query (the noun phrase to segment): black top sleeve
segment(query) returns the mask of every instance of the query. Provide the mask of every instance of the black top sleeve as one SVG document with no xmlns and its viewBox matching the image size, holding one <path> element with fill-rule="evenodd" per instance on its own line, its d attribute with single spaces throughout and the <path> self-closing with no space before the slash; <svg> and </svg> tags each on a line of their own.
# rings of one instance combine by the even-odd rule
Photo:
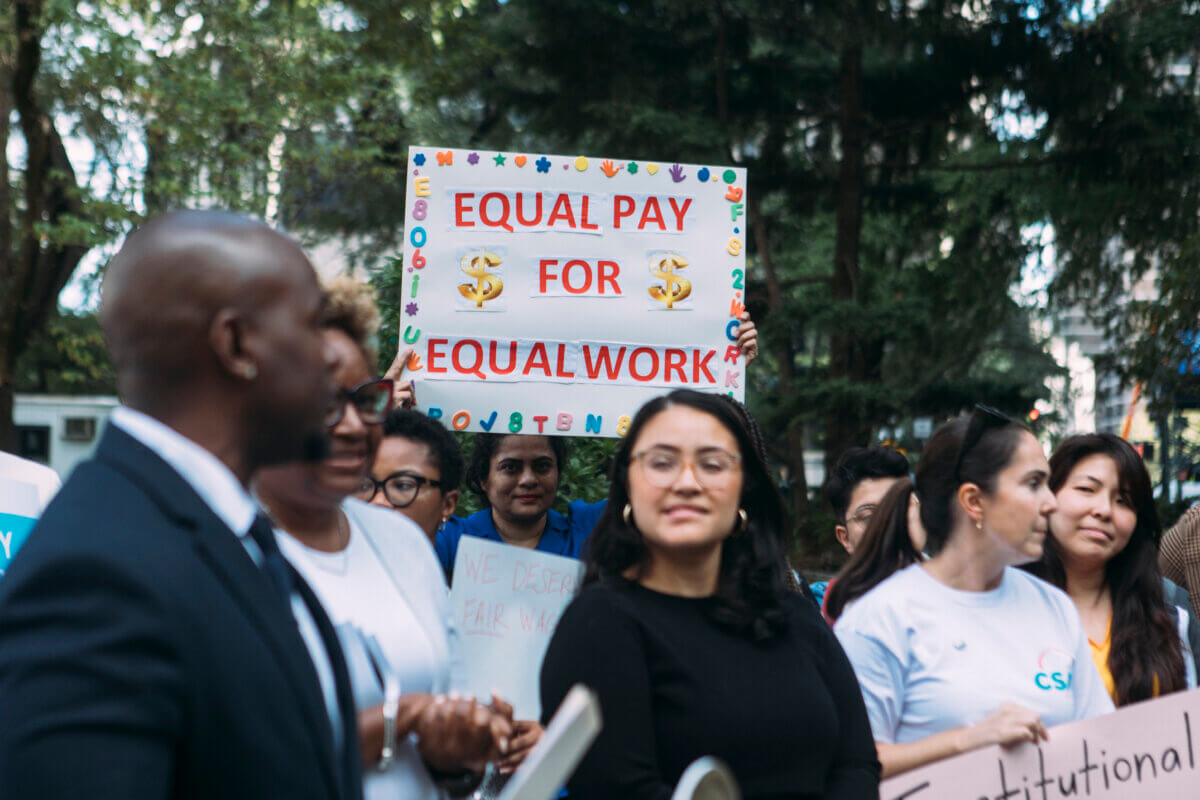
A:
<svg viewBox="0 0 1200 800">
<path fill-rule="evenodd" d="M 787 629 L 773 639 L 759 642 L 715 622 L 711 599 L 680 598 L 656 593 L 627 581 L 611 581 L 587 587 L 563 614 L 542 664 L 541 687 L 543 715 L 549 718 L 574 683 L 583 682 L 599 696 L 603 728 L 568 785 L 572 800 L 667 800 L 685 767 L 701 756 L 714 755 L 729 764 L 747 800 L 876 800 L 879 767 L 863 701 L 852 669 L 833 634 L 814 607 L 799 595 L 788 598 L 794 605 Z"/>
<path fill-rule="evenodd" d="M 861 690 L 851 664 L 835 636 L 822 620 L 825 657 L 821 671 L 825 685 L 832 696 L 838 715 L 838 737 L 828 779 L 826 800 L 873 800 L 877 799 L 881 769 Z"/>
<path fill-rule="evenodd" d="M 609 799 L 618 796 L 625 800 L 669 800 L 673 789 L 660 776 L 655 749 L 649 669 L 642 638 L 632 617 L 616 606 L 617 598 L 607 592 L 585 591 L 572 603 L 559 622 L 544 659 L 541 674 L 541 701 L 544 725 L 575 683 L 582 683 L 598 694 L 603 729 L 569 783 L 571 800 Z"/>
</svg>

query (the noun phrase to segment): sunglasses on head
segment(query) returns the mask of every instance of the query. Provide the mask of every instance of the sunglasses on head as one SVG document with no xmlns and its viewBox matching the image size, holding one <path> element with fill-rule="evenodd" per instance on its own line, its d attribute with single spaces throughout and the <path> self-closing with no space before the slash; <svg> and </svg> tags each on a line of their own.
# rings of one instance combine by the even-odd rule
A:
<svg viewBox="0 0 1200 800">
<path fill-rule="evenodd" d="M 331 428 L 339 424 L 343 418 L 348 403 L 354 405 L 357 414 L 364 424 L 380 424 L 392 408 L 393 380 L 386 378 L 375 377 L 367 380 L 350 390 L 340 387 L 326 416 L 326 425 Z"/>
<path fill-rule="evenodd" d="M 958 453 L 954 470 L 954 478 L 957 483 L 962 482 L 961 473 L 962 465 L 965 458 L 978 444 L 984 435 L 990 430 L 1003 427 L 1013 423 L 1012 419 L 995 408 L 982 404 L 976 404 L 974 408 Z"/>
</svg>

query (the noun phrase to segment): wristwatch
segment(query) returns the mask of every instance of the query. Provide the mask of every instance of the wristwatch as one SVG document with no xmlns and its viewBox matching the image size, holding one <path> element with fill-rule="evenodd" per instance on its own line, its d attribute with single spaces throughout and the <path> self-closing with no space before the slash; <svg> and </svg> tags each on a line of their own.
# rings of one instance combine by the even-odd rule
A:
<svg viewBox="0 0 1200 800">
<path fill-rule="evenodd" d="M 385 694 L 382 710 L 384 722 L 383 742 L 379 760 L 376 766 L 379 771 L 384 771 L 394 762 L 396 755 L 396 725 L 398 714 L 400 691 L 399 681 L 393 676 L 388 676 L 385 683 Z"/>
</svg>

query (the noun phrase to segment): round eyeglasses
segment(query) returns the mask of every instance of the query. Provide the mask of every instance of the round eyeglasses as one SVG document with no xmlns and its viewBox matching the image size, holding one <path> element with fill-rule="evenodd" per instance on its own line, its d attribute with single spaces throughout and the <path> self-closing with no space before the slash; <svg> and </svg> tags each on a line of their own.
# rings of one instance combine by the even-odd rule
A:
<svg viewBox="0 0 1200 800">
<path fill-rule="evenodd" d="M 690 465 L 696 481 L 706 488 L 719 489 L 728 486 L 736 477 L 741 460 L 740 456 L 718 448 L 706 448 L 699 451 L 690 459 L 685 459 L 679 451 L 670 448 L 654 447 L 630 456 L 631 463 L 640 463 L 646 482 L 658 488 L 666 488 L 675 483 L 685 464 Z"/>
<path fill-rule="evenodd" d="M 334 427 L 342 421 L 348 403 L 353 404 L 358 415 L 364 424 L 380 424 L 392 408 L 393 383 L 392 379 L 375 377 L 367 380 L 350 390 L 340 387 L 327 413 L 325 421 L 327 427 Z"/>
<path fill-rule="evenodd" d="M 421 489 L 425 485 L 440 489 L 444 486 L 441 481 L 433 480 L 408 472 L 401 471 L 390 474 L 382 480 L 377 480 L 369 475 L 365 476 L 358 490 L 354 493 L 356 498 L 369 503 L 382 490 L 387 501 L 396 509 L 407 507 L 415 500 Z"/>
</svg>

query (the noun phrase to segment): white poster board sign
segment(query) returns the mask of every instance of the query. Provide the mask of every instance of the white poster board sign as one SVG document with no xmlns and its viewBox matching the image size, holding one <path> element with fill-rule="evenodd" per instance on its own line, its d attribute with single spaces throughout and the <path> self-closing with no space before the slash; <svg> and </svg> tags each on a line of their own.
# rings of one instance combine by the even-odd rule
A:
<svg viewBox="0 0 1200 800">
<path fill-rule="evenodd" d="M 404 283 L 401 300 L 401 345 L 415 348 L 408 365 L 420 407 L 457 430 L 618 436 L 642 402 L 677 387 L 725 393 L 743 401 L 745 364 L 734 345 L 737 319 L 744 308 L 746 171 L 737 168 L 580 157 L 411 147 L 405 218 Z"/>
<path fill-rule="evenodd" d="M 1200 745 L 1200 689 L 1133 705 L 1104 716 L 1050 728 L 1048 741 L 1036 745 L 1025 743 L 1012 748 L 991 746 L 883 781 L 880 790 L 880 800 L 1057 800 L 1068 798 L 1089 798 L 1093 800 L 1194 800 L 1200 796 L 1200 771 L 1196 768 Z"/>
<path fill-rule="evenodd" d="M 37 488 L 34 484 L 6 477 L 0 477 L 0 579 L 4 575 L 13 557 L 26 540 L 37 521 L 40 511 Z"/>
<path fill-rule="evenodd" d="M 540 718 L 539 679 L 542 660 L 559 617 L 576 594 L 584 573 L 584 565 L 576 560 L 465 535 L 460 540 L 455 561 L 451 595 L 452 608 L 461 637 L 468 691 L 481 699 L 489 699 L 494 688 L 514 706 L 515 719 L 536 720 Z"/>
</svg>

